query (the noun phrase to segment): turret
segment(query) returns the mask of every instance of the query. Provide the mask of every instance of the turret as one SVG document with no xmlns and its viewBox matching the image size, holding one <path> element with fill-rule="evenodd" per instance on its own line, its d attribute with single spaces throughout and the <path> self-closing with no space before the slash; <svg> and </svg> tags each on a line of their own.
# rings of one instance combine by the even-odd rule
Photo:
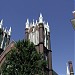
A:
<svg viewBox="0 0 75 75">
<path fill-rule="evenodd" d="M 43 53 L 44 47 L 44 27 L 42 14 L 40 12 L 39 23 L 39 44 L 40 48 L 39 49 L 41 53 Z"/>
<path fill-rule="evenodd" d="M 48 65 L 49 71 L 49 75 L 52 75 L 52 71 L 53 73 L 52 68 L 52 52 L 51 47 L 50 34 L 49 25 L 47 21 L 47 33 L 48 41 L 47 39 L 48 47 Z"/>
<path fill-rule="evenodd" d="M 7 28 L 2 27 L 3 23 L 3 18 L 0 23 L 0 27 L 1 31 L 0 36 L 0 48 L 3 50 L 5 50 L 6 46 L 8 45 L 10 41 L 11 31 L 11 26 L 9 30 L 7 30 Z"/>
<path fill-rule="evenodd" d="M 43 22 L 43 17 L 41 13 L 40 12 L 39 20 L 36 20 L 36 22 L 34 22 L 34 18 L 32 23 L 31 21 L 29 25 L 29 21 L 28 19 L 26 23 L 25 34 L 26 36 L 25 37 L 26 39 L 30 39 L 30 42 L 33 42 L 38 53 L 43 53 L 44 54 L 44 58 L 48 63 L 46 67 L 47 68 L 43 68 L 46 70 L 44 71 L 48 73 L 45 75 L 52 75 L 53 70 L 52 69 L 52 53 L 50 39 L 50 33 L 48 21 L 47 24 L 44 20 Z"/>
<path fill-rule="evenodd" d="M 26 24 L 25 33 L 25 38 L 27 41 L 28 37 L 29 32 L 28 34 L 29 24 L 29 19 L 28 18 L 26 22 L 25 26 Z"/>
<path fill-rule="evenodd" d="M 72 61 L 70 61 L 68 62 L 69 66 L 70 75 L 74 75 L 73 67 L 72 62 Z"/>
</svg>

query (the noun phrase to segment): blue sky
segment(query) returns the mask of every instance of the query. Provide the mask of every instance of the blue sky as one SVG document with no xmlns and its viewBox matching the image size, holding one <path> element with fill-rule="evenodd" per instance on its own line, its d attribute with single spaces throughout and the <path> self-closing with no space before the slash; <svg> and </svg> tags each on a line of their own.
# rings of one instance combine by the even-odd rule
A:
<svg viewBox="0 0 75 75">
<path fill-rule="evenodd" d="M 48 20 L 50 26 L 51 36 L 51 41 L 52 55 L 53 65 L 53 69 L 60 75 L 66 75 L 66 62 L 67 64 L 68 60 L 72 60 L 72 61 L 74 65 L 74 58 L 75 60 L 74 55 L 75 55 L 74 48 L 75 48 L 74 44 L 75 36 L 74 38 L 75 32 L 73 29 L 70 21 L 73 17 L 72 12 L 74 9 L 74 3 L 75 1 L 73 0 L 0 0 L 0 19 L 4 19 L 4 27 L 7 27 L 8 30 L 11 25 L 12 29 L 12 34 L 11 39 L 14 39 L 16 41 L 20 39 L 23 39 L 25 36 L 25 23 L 27 18 L 29 18 L 31 22 L 34 18 L 36 20 L 37 18 L 37 21 L 40 13 L 40 11 L 43 15 L 44 19 L 47 23 Z"/>
</svg>

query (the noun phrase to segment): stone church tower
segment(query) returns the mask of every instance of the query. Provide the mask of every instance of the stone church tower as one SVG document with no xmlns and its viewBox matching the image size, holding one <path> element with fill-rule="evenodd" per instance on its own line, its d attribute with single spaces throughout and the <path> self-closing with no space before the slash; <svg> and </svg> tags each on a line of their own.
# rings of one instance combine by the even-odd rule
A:
<svg viewBox="0 0 75 75">
<path fill-rule="evenodd" d="M 7 30 L 7 29 L 3 27 L 3 18 L 0 22 L 0 54 L 5 50 L 10 41 L 11 33 L 11 26 L 9 30 Z"/>
<path fill-rule="evenodd" d="M 52 70 L 53 72 L 52 67 L 52 53 L 50 39 L 50 32 L 48 22 L 46 23 L 43 19 L 43 17 L 41 13 L 38 21 L 36 19 L 36 22 L 34 22 L 34 19 L 32 23 L 29 22 L 29 19 L 27 19 L 25 31 L 25 39 L 29 39 L 32 43 L 33 42 L 36 47 L 37 51 L 43 53 L 44 53 L 45 60 L 49 63 L 48 64 L 46 68 L 47 75 L 52 75 Z"/>
</svg>

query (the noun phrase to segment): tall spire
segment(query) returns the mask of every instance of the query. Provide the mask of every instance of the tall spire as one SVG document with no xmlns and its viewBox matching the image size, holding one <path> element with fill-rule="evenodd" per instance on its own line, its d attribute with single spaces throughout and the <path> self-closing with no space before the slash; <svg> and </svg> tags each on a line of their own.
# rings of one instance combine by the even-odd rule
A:
<svg viewBox="0 0 75 75">
<path fill-rule="evenodd" d="M 71 75 L 70 74 L 69 68 L 67 63 L 66 62 L 67 70 L 67 75 Z"/>
<path fill-rule="evenodd" d="M 40 12 L 39 23 L 43 23 L 43 18 L 41 13 Z"/>
<path fill-rule="evenodd" d="M 26 26 L 26 28 L 29 28 L 29 19 L 27 19 Z"/>
<path fill-rule="evenodd" d="M 0 23 L 0 28 L 2 28 L 3 22 L 3 18 Z"/>
</svg>

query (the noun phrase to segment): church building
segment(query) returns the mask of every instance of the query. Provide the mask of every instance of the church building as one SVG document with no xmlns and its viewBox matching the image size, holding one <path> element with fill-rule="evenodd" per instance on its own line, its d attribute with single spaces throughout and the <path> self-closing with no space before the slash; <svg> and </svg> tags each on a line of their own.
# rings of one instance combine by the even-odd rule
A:
<svg viewBox="0 0 75 75">
<path fill-rule="evenodd" d="M 47 74 L 45 75 L 59 75 L 53 70 L 52 63 L 52 52 L 51 47 L 50 34 L 50 30 L 48 22 L 45 22 L 43 18 L 42 14 L 40 14 L 39 19 L 38 21 L 37 19 L 35 23 L 34 19 L 32 23 L 28 21 L 30 20 L 28 18 L 26 22 L 26 23 L 25 27 L 26 25 L 25 30 L 25 38 L 26 40 L 30 40 L 30 42 L 33 42 L 38 53 L 39 53 L 39 52 L 44 54 L 44 59 L 48 62 L 44 72 Z M 0 68 L 1 66 L 5 60 L 7 58 L 5 57 L 8 52 L 10 52 L 11 48 L 13 48 L 15 44 L 15 41 L 11 41 L 10 43 L 11 30 L 11 26 L 9 30 L 4 29 L 3 26 L 3 20 L 1 20 L 0 25 L 0 51 L 1 55 L 0 56 Z"/>
<path fill-rule="evenodd" d="M 31 23 L 30 24 L 29 19 L 27 19 L 25 31 L 25 39 L 27 40 L 28 39 L 32 42 L 33 42 L 35 46 L 37 51 L 43 53 L 44 55 L 45 60 L 49 63 L 48 64 L 46 68 L 46 71 L 45 71 L 47 75 L 58 75 L 54 70 L 53 72 L 52 65 L 52 52 L 51 48 L 50 35 L 50 30 L 48 22 L 45 22 L 41 13 L 40 12 L 40 16 L 38 22 L 37 19 L 35 23 L 33 18 L 33 22 Z"/>
</svg>

